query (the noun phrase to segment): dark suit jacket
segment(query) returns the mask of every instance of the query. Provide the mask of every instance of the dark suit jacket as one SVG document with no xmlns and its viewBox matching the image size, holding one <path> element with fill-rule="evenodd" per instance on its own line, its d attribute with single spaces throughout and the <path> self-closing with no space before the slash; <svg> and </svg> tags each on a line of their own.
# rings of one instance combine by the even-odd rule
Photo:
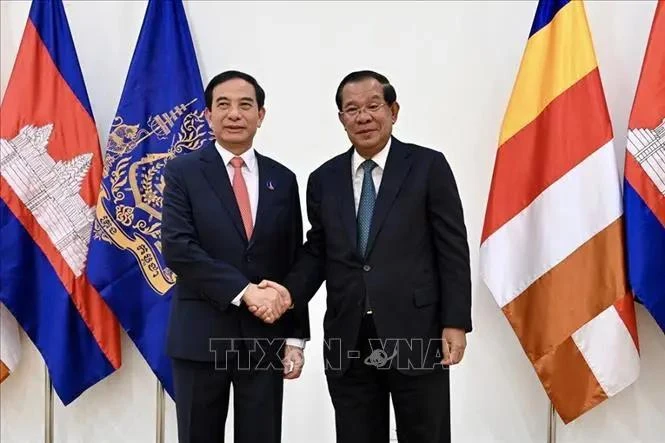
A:
<svg viewBox="0 0 665 443">
<path fill-rule="evenodd" d="M 351 168 L 353 148 L 325 163 L 310 175 L 307 190 L 307 209 L 311 228 L 296 264 L 284 283 L 292 294 L 296 308 L 304 308 L 325 279 L 327 290 L 327 307 L 324 324 L 326 371 L 333 376 L 343 374 L 349 363 L 349 351 L 355 348 L 365 300 L 369 297 L 378 338 L 389 339 L 383 347 L 388 357 L 398 351 L 391 363 L 403 372 L 415 374 L 420 366 L 428 368 L 442 357 L 437 351 L 443 327 L 454 327 L 471 331 L 471 292 L 469 254 L 462 208 L 454 176 L 444 156 L 435 150 L 401 142 L 393 137 L 376 201 L 371 227 L 366 259 L 361 258 L 357 252 L 357 234 Z"/>
<path fill-rule="evenodd" d="M 167 353 L 172 357 L 197 361 L 214 361 L 216 350 L 218 360 L 224 360 L 226 350 L 231 349 L 231 339 L 244 338 L 309 338 L 308 311 L 289 311 L 274 325 L 266 324 L 249 312 L 243 302 L 239 307 L 230 303 L 248 283 L 259 283 L 263 278 L 281 282 L 293 264 L 297 249 L 302 245 L 302 221 L 296 177 L 290 170 L 270 158 L 256 154 L 259 172 L 259 198 L 255 225 L 251 239 L 247 240 L 241 217 L 225 166 L 213 143 L 209 143 L 198 151 L 175 158 L 168 162 L 164 175 L 165 183 L 162 222 L 162 246 L 166 265 L 178 275 L 171 307 L 167 338 Z M 263 357 L 257 348 L 254 356 Z M 273 344 L 283 345 L 277 339 Z"/>
</svg>

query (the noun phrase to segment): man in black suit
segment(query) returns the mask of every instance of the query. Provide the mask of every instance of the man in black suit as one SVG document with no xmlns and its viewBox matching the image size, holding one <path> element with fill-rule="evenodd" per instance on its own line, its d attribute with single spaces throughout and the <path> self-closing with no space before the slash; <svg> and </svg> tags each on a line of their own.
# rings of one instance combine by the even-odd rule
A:
<svg viewBox="0 0 665 443">
<path fill-rule="evenodd" d="M 462 359 L 466 344 L 466 333 L 471 331 L 471 292 L 469 254 L 462 208 L 454 176 L 445 158 L 440 152 L 400 141 L 391 135 L 399 110 L 395 90 L 384 76 L 371 71 L 353 72 L 341 81 L 336 96 L 339 117 L 353 145 L 348 151 L 328 161 L 310 175 L 307 190 L 307 208 L 311 227 L 299 258 L 282 286 L 271 282 L 261 283 L 292 296 L 296 310 L 303 309 L 325 279 L 327 290 L 327 309 L 324 320 L 326 372 L 329 390 L 335 411 L 337 442 L 384 443 L 389 441 L 389 395 L 394 403 L 398 437 L 401 442 L 437 443 L 450 441 L 449 367 Z M 260 318 L 271 314 L 270 307 L 251 309 Z"/>
<path fill-rule="evenodd" d="M 205 89 L 206 110 L 205 114 L 217 140 L 192 153 L 172 159 L 166 166 L 162 227 L 163 253 L 167 264 L 177 275 L 175 294 L 172 300 L 167 339 L 167 353 L 172 359 L 179 442 L 223 442 L 231 383 L 234 388 L 235 442 L 280 442 L 282 408 L 283 378 L 298 378 L 302 369 L 304 340 L 310 338 L 307 310 L 288 310 L 292 301 L 271 288 L 259 289 L 256 284 L 265 279 L 281 281 L 293 264 L 297 250 L 302 244 L 302 224 L 297 182 L 294 174 L 284 166 L 254 150 L 253 138 L 265 115 L 265 93 L 253 77 L 241 72 L 227 71 L 213 78 Z M 269 308 L 274 317 L 259 319 L 249 312 L 249 306 Z"/>
</svg>

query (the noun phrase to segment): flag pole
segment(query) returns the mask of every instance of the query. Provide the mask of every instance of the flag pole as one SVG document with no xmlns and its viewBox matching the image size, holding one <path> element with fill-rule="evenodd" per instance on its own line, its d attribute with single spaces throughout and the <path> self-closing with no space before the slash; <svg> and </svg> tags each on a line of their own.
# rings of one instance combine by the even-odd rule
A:
<svg viewBox="0 0 665 443">
<path fill-rule="evenodd" d="M 44 365 L 45 373 L 45 383 L 44 387 L 45 391 L 45 428 L 44 439 L 45 443 L 53 443 L 53 387 L 51 379 L 49 373 L 47 365 Z"/>
<path fill-rule="evenodd" d="M 556 412 L 554 408 L 553 404 L 550 400 L 549 404 L 548 433 L 547 439 L 547 443 L 556 443 Z"/>
<path fill-rule="evenodd" d="M 164 443 L 164 433 L 165 401 L 164 390 L 159 380 L 157 380 L 156 410 L 156 443 Z"/>
</svg>

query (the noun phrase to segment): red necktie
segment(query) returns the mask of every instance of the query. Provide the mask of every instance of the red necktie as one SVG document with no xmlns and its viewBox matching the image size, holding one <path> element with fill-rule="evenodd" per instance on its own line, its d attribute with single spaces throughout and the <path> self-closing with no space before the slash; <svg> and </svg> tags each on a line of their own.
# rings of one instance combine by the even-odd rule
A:
<svg viewBox="0 0 665 443">
<path fill-rule="evenodd" d="M 248 240 L 252 237 L 253 226 L 251 208 L 248 191 L 241 169 L 244 164 L 244 160 L 240 157 L 233 157 L 230 162 L 234 170 L 234 174 L 232 184 L 233 189 L 240 212 Z"/>
</svg>

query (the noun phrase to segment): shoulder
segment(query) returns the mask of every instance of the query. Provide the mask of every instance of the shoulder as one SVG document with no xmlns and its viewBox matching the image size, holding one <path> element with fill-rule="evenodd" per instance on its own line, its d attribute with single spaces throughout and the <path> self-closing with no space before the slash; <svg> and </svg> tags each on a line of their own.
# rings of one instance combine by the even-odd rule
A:
<svg viewBox="0 0 665 443">
<path fill-rule="evenodd" d="M 342 153 L 333 157 L 322 164 L 313 171 L 310 175 L 310 180 L 314 179 L 319 180 L 324 180 L 329 176 L 338 174 L 346 168 L 350 172 L 350 163 L 351 151 L 350 149 Z"/>
<path fill-rule="evenodd" d="M 270 157 L 264 155 L 257 152 L 256 155 L 259 162 L 268 170 L 270 170 L 273 175 L 286 178 L 290 180 L 296 180 L 296 176 L 294 172 L 283 164 Z"/>
<path fill-rule="evenodd" d="M 398 149 L 402 149 L 409 153 L 413 157 L 415 161 L 420 161 L 427 163 L 438 162 L 442 160 L 445 161 L 445 156 L 442 150 L 423 146 L 411 143 L 406 143 L 394 138 L 394 147 Z"/>
</svg>

